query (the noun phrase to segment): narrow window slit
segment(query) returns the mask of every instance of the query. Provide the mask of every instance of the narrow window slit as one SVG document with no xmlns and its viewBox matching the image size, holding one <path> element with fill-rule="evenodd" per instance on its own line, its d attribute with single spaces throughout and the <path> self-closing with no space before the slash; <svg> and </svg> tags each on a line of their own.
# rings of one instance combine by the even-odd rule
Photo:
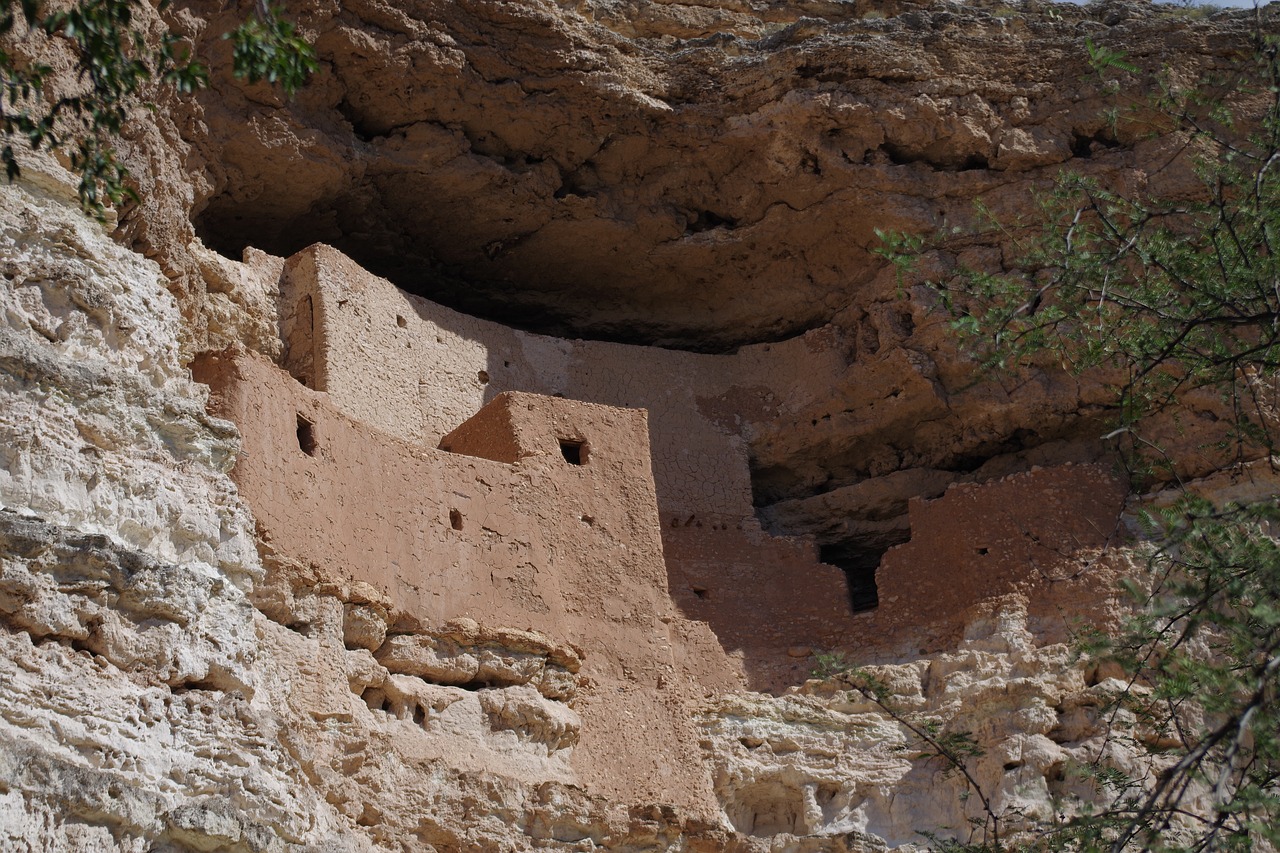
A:
<svg viewBox="0 0 1280 853">
<path fill-rule="evenodd" d="M 315 426 L 313 422 L 301 414 L 298 414 L 296 436 L 300 450 L 308 456 L 315 456 L 318 445 L 315 433 Z"/>
</svg>

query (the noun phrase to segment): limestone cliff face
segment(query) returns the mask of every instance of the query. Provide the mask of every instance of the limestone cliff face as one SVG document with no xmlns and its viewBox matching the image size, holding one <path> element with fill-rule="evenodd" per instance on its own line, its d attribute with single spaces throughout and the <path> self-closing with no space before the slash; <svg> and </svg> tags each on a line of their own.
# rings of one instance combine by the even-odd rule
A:
<svg viewBox="0 0 1280 853">
<path fill-rule="evenodd" d="M 1097 796 L 1070 766 L 1087 760 L 1155 774 L 1128 745 L 1105 737 L 1095 711 L 1120 684 L 1071 655 L 1068 627 L 1079 614 L 1105 627 L 1115 603 L 1100 591 L 1130 566 L 1113 548 L 1125 497 L 1096 441 L 1095 390 L 1051 371 L 1011 388 L 974 384 L 922 290 L 903 291 L 869 254 L 873 227 L 921 229 L 964 220 L 975 196 L 1011 213 L 1064 162 L 1128 185 L 1176 185 L 1187 173 L 1162 164 L 1170 142 L 1102 117 L 1105 95 L 1081 80 L 1086 37 L 1177 73 L 1216 68 L 1244 44 L 1243 18 L 1172 19 L 1131 3 L 1010 15 L 977 7 L 825 3 L 477 3 L 310 3 L 291 10 L 315 39 L 325 67 L 293 103 L 224 75 L 221 33 L 237 13 L 202 3 L 174 4 L 171 22 L 214 58 L 214 88 L 131 127 L 124 149 L 142 191 L 113 236 L 77 212 L 59 167 L 35 162 L 0 194 L 0 847 L 6 850 L 488 850 L 857 851 L 912 847 L 924 831 L 963 839 L 979 807 L 893 716 L 835 680 L 805 680 L 828 649 L 872 665 L 902 710 L 975 735 L 986 752 L 972 772 L 1011 832 Z"/>
</svg>

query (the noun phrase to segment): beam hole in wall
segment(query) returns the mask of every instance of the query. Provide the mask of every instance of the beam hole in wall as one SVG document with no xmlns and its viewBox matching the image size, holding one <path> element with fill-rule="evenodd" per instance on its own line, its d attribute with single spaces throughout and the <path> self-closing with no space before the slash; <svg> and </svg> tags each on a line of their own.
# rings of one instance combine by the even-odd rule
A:
<svg viewBox="0 0 1280 853">
<path fill-rule="evenodd" d="M 314 456 L 318 447 L 317 439 L 315 433 L 315 426 L 312 421 L 301 414 L 297 414 L 297 423 L 296 436 L 300 450 L 308 456 Z"/>
<path fill-rule="evenodd" d="M 404 329 L 407 325 L 407 321 L 404 316 L 400 315 L 396 315 L 396 320 L 397 326 Z"/>
<path fill-rule="evenodd" d="M 458 509 L 450 509 L 449 516 L 450 525 L 453 530 L 460 531 L 463 529 L 463 515 Z"/>
<path fill-rule="evenodd" d="M 481 385 L 489 383 L 490 378 L 489 373 L 485 370 L 480 370 L 477 375 L 477 378 Z"/>
<path fill-rule="evenodd" d="M 706 587 L 695 585 L 690 588 L 697 599 L 702 600 L 708 600 L 710 596 L 710 592 Z"/>
<path fill-rule="evenodd" d="M 575 465 L 585 465 L 588 460 L 588 454 L 589 449 L 586 442 L 567 439 L 559 439 L 559 445 L 563 458 L 569 463 Z"/>
<path fill-rule="evenodd" d="M 820 546 L 820 562 L 835 566 L 844 572 L 848 587 L 850 608 L 854 614 L 875 609 L 878 605 L 878 590 L 876 580 L 876 573 L 885 549 L 873 549 L 845 543 L 838 543 Z"/>
</svg>

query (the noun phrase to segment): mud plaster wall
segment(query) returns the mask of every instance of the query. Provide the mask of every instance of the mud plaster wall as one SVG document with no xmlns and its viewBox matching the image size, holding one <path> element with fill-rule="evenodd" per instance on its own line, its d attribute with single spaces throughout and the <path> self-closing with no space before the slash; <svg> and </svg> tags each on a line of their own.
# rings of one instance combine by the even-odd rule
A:
<svg viewBox="0 0 1280 853">
<path fill-rule="evenodd" d="M 698 514 L 753 518 L 746 446 L 740 434 L 744 412 L 780 405 L 784 395 L 804 397 L 806 383 L 822 383 L 824 360 L 835 360 L 834 352 L 818 357 L 804 340 L 751 348 L 736 356 L 717 356 L 591 341 L 572 341 L 527 333 L 467 316 L 403 292 L 329 247 L 316 245 L 289 259 L 282 295 L 285 340 L 313 341 L 289 346 L 284 365 L 300 380 L 319 370 L 316 387 L 329 393 L 335 405 L 351 416 L 410 442 L 434 445 L 501 391 L 517 390 L 648 410 L 658 502 L 663 516 Z M 312 335 L 297 332 L 306 315 L 308 302 L 315 306 Z"/>
<path fill-rule="evenodd" d="M 232 476 L 255 512 L 260 534 L 277 551 L 317 567 L 323 576 L 367 581 L 388 595 L 394 608 L 408 619 L 437 625 L 458 617 L 540 632 L 585 651 L 575 706 L 584 722 L 571 764 L 591 791 L 629 801 L 673 801 L 703 815 L 715 808 L 708 774 L 698 761 L 691 706 L 708 691 L 722 691 L 742 684 L 705 626 L 678 618 L 667 593 L 644 412 L 521 394 L 505 395 L 490 406 L 510 408 L 522 459 L 515 465 L 408 444 L 337 412 L 325 395 L 306 388 L 260 357 L 205 357 L 195 372 L 214 389 L 214 407 L 241 427 L 245 445 Z M 582 436 L 591 444 L 588 464 L 572 465 L 562 457 L 556 436 Z M 299 443 L 299 425 L 304 423 L 313 443 L 309 454 Z"/>
<path fill-rule="evenodd" d="M 812 668 L 808 647 L 851 646 L 888 651 L 916 644 L 921 635 L 933 646 L 956 633 L 960 613 L 977 601 L 1017 590 L 1033 568 L 1011 553 L 998 559 L 1001 572 L 969 552 L 947 550 L 949 562 L 913 562 L 928 550 L 911 549 L 881 566 L 876 579 L 888 589 L 877 611 L 852 614 L 843 572 L 819 561 L 816 547 L 808 539 L 772 536 L 762 530 L 753 510 L 746 438 L 754 427 L 785 409 L 801 411 L 848 377 L 847 342 L 830 326 L 781 343 L 745 347 L 734 355 L 708 355 L 589 341 L 571 341 L 530 334 L 466 316 L 408 294 L 368 272 L 332 248 L 318 244 L 289 259 L 281 293 L 282 335 L 290 344 L 283 363 L 298 378 L 323 388 L 340 411 L 407 441 L 432 447 L 502 391 L 515 389 L 648 410 L 653 473 L 669 586 L 684 614 L 709 623 L 726 650 L 740 653 L 752 687 L 775 690 L 804 679 Z M 1056 515 L 1096 519 L 1119 511 L 1113 482 L 1101 469 L 1083 467 L 1068 476 L 1049 504 L 1034 489 L 1052 489 L 1052 479 L 1036 478 L 1020 487 L 1018 509 L 1003 508 L 1024 531 L 1055 524 Z M 903 398 L 926 398 L 929 388 L 876 386 L 854 418 L 916 421 Z M 884 359 L 879 372 L 928 386 L 926 369 L 910 363 L 914 353 L 896 352 Z M 923 515 L 948 537 L 961 535 L 961 527 L 945 521 L 960 499 L 952 495 Z M 1072 548 L 1098 548 L 1102 541 L 1089 530 L 1073 537 Z M 965 515 L 961 526 L 990 528 Z M 939 571 L 948 582 L 936 584 L 931 573 Z"/>
<path fill-rule="evenodd" d="M 1001 592 L 1019 592 L 1028 598 L 1028 625 L 1042 642 L 1063 642 L 1082 624 L 1100 624 L 1118 611 L 1116 579 L 1125 567 L 1115 546 L 1125 539 L 1120 520 L 1128 490 L 1124 480 L 1100 465 L 1065 465 L 1052 468 L 1038 468 L 991 483 L 953 485 L 939 500 L 914 500 L 910 506 L 912 540 L 887 552 L 878 571 L 882 613 L 911 617 L 916 627 L 914 638 L 920 651 L 955 648 L 961 638 L 967 612 Z"/>
</svg>

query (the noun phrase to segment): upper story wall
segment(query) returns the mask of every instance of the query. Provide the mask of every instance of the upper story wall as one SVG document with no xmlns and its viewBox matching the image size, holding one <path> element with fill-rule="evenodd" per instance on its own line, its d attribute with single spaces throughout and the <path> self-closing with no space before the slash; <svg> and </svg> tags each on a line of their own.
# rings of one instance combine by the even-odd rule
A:
<svg viewBox="0 0 1280 853">
<path fill-rule="evenodd" d="M 465 315 L 408 294 L 366 271 L 334 249 L 317 244 L 289 259 L 281 293 L 282 336 L 286 343 L 283 365 L 305 385 L 328 393 L 335 406 L 350 416 L 412 443 L 433 446 L 502 391 L 517 390 L 648 410 L 650 418 L 654 476 L 663 516 L 722 515 L 736 519 L 753 517 L 750 474 L 743 432 L 751 412 L 763 415 L 787 393 L 802 402 L 809 382 L 816 397 L 825 377 L 834 375 L 839 357 L 805 340 L 748 348 L 738 355 L 709 355 L 591 341 L 571 341 L 527 333 Z"/>
</svg>

